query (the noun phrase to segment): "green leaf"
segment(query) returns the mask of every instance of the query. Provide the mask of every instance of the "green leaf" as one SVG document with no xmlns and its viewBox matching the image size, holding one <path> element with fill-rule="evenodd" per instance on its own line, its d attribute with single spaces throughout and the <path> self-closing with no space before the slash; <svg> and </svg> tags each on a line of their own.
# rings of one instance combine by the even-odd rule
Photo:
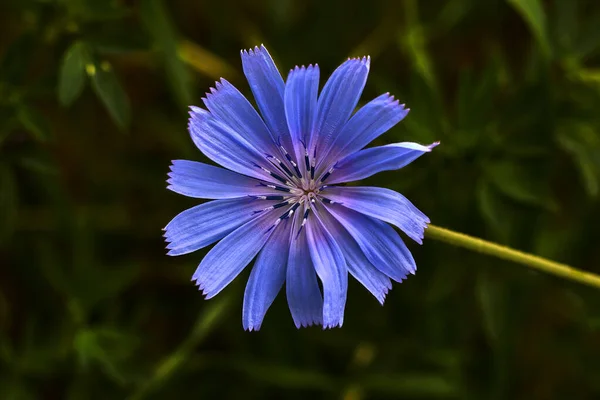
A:
<svg viewBox="0 0 600 400">
<path fill-rule="evenodd" d="M 574 122 L 558 128 L 556 137 L 558 143 L 561 148 L 570 154 L 579 170 L 585 189 L 589 196 L 593 197 L 597 197 L 600 192 L 600 140 L 594 127 L 591 124 Z"/>
<path fill-rule="evenodd" d="M 19 84 L 23 81 L 28 70 L 29 63 L 33 54 L 35 47 L 39 40 L 33 33 L 25 33 L 11 43 L 0 62 L 0 81 L 5 81 L 14 84 Z"/>
<path fill-rule="evenodd" d="M 167 75 L 172 89 L 176 97 L 180 104 L 186 107 L 192 103 L 191 79 L 187 68 L 180 56 L 178 50 L 178 35 L 170 18 L 168 11 L 161 0 L 142 0 L 140 6 L 140 10 L 141 16 L 157 47 L 162 54 Z"/>
<path fill-rule="evenodd" d="M 135 348 L 137 341 L 134 337 L 124 334 L 113 329 L 102 328 L 94 329 L 86 329 L 77 332 L 73 344 L 79 358 L 80 363 L 84 367 L 88 367 L 93 364 L 99 365 L 109 377 L 121 384 L 125 382 L 122 363 L 128 358 Z"/>
<path fill-rule="evenodd" d="M 4 243 L 12 233 L 15 228 L 17 218 L 18 200 L 17 188 L 12 171 L 6 165 L 0 164 L 0 244 Z"/>
<path fill-rule="evenodd" d="M 406 16 L 406 31 L 400 33 L 398 37 L 400 45 L 404 48 L 412 62 L 414 69 L 420 74 L 431 89 L 437 91 L 437 80 L 434 71 L 433 65 L 426 47 L 427 43 L 427 38 L 423 29 L 423 25 L 419 23 L 418 4 L 417 0 L 407 0 L 403 2 Z"/>
<path fill-rule="evenodd" d="M 41 142 L 48 140 L 50 136 L 50 129 L 48 123 L 44 117 L 34 109 L 24 105 L 19 105 L 17 112 L 17 117 L 22 126 L 31 134 L 33 138 Z"/>
<path fill-rule="evenodd" d="M 80 95 L 84 88 L 86 76 L 85 70 L 85 66 L 90 63 L 88 51 L 84 43 L 79 41 L 74 43 L 65 51 L 59 71 L 58 92 L 58 97 L 62 106 L 70 106 Z"/>
<path fill-rule="evenodd" d="M 425 398 L 439 398 L 456 397 L 460 393 L 459 384 L 455 381 L 448 378 L 442 375 L 411 373 L 404 373 L 395 375 L 380 374 L 363 376 L 358 380 L 358 384 L 365 390 L 383 393 L 398 396 L 406 396 L 410 397 L 417 396 Z"/>
<path fill-rule="evenodd" d="M 476 190 L 477 202 L 480 212 L 484 220 L 499 239 L 503 242 L 507 243 L 511 235 L 512 219 L 512 214 L 509 209 L 510 205 L 506 204 L 499 193 L 494 188 L 491 184 L 483 179 L 478 185 Z"/>
<path fill-rule="evenodd" d="M 505 195 L 512 199 L 525 204 L 541 206 L 551 211 L 555 211 L 557 207 L 556 203 L 549 197 L 547 182 L 538 175 L 534 170 L 527 168 L 523 165 L 509 160 L 503 160 L 492 163 L 486 166 L 486 174 L 490 182 L 494 184 L 497 189 Z"/>
<path fill-rule="evenodd" d="M 551 47 L 547 29 L 547 19 L 541 0 L 507 0 L 521 15 L 529 26 L 538 41 L 544 55 L 547 57 L 551 57 Z"/>
<path fill-rule="evenodd" d="M 99 64 L 88 65 L 87 71 L 90 76 L 93 88 L 98 96 L 104 104 L 113 120 L 121 130 L 125 130 L 130 125 L 130 106 L 129 99 L 112 68 L 110 63 L 105 61 Z"/>
</svg>

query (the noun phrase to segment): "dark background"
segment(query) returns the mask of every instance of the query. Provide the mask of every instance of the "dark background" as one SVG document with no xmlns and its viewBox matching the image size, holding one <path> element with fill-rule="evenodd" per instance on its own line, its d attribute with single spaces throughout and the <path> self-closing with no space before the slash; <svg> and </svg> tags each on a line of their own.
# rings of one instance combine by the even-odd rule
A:
<svg viewBox="0 0 600 400">
<path fill-rule="evenodd" d="M 165 180 L 171 159 L 205 160 L 186 133 L 188 104 L 201 105 L 202 94 L 222 75 L 248 94 L 238 51 L 264 42 L 285 76 L 295 64 L 320 63 L 322 81 L 347 57 L 371 54 L 371 72 L 362 103 L 388 90 L 413 110 L 405 120 L 376 142 L 380 144 L 409 140 L 427 144 L 439 139 L 442 145 L 403 170 L 379 174 L 367 183 L 402 191 L 437 224 L 600 273 L 598 237 L 600 233 L 600 3 L 596 0 L 484 0 L 185 1 L 1 0 L 0 11 L 0 399 L 168 399 L 192 398 L 305 399 L 453 398 L 470 399 L 600 399 L 600 293 L 596 290 L 431 240 L 420 246 L 410 243 L 420 271 L 392 289 L 383 308 L 366 290 L 352 280 L 343 329 L 295 329 L 283 295 L 278 296 L 259 333 L 244 332 L 241 325 L 242 293 L 249 269 L 214 300 L 205 301 L 189 279 L 205 252 L 172 258 L 165 255 L 161 229 L 174 215 L 198 202 L 167 191 Z"/>
</svg>

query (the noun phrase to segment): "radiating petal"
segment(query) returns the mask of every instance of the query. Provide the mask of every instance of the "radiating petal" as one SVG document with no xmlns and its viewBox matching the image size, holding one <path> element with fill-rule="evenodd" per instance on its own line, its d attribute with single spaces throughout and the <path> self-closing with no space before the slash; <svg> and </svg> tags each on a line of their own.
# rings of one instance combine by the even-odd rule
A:
<svg viewBox="0 0 600 400">
<path fill-rule="evenodd" d="M 339 205 L 336 204 L 327 206 L 328 211 L 335 217 L 354 239 L 369 261 L 379 270 L 393 279 L 399 282 L 405 279 L 408 273 L 414 273 L 416 270 L 416 264 L 410 252 L 398 234 L 392 227 L 385 223 Z"/>
<path fill-rule="evenodd" d="M 335 137 L 327 160 L 324 160 L 324 164 L 323 169 L 327 169 L 336 162 L 347 156 L 352 154 L 363 148 L 372 141 L 395 125 L 405 117 L 409 110 L 404 108 L 403 104 L 387 93 L 376 98 L 360 108 L 344 126 L 341 130 L 340 134 Z"/>
<path fill-rule="evenodd" d="M 326 210 L 318 215 L 320 215 L 331 233 L 342 250 L 347 264 L 348 270 L 352 276 L 356 279 L 375 296 L 378 301 L 383 304 L 386 296 L 392 285 L 388 276 L 378 270 L 366 257 L 364 253 L 357 243 L 343 226 Z"/>
<path fill-rule="evenodd" d="M 216 119 L 207 111 L 197 107 L 191 107 L 189 125 L 189 129 L 192 139 L 198 148 L 210 159 L 226 168 L 244 175 L 250 176 L 272 182 L 277 181 L 256 165 L 268 167 L 264 154 L 259 151 L 249 142 L 238 133 L 228 126 Z"/>
<path fill-rule="evenodd" d="M 168 255 L 179 255 L 193 252 L 211 244 L 224 237 L 256 216 L 255 212 L 259 211 L 276 203 L 276 201 L 265 201 L 246 197 L 247 198 L 220 200 L 212 201 L 193 207 L 182 212 L 172 219 L 165 228 L 165 238 L 169 243 L 167 247 L 169 250 Z"/>
<path fill-rule="evenodd" d="M 289 217 L 277 226 L 274 233 L 269 239 L 259 254 L 253 268 L 246 286 L 243 305 L 243 326 L 245 330 L 259 330 L 263 321 L 265 314 L 281 289 L 285 280 L 287 267 L 290 243 L 291 222 Z"/>
<path fill-rule="evenodd" d="M 169 184 L 168 189 L 180 194 L 194 198 L 215 199 L 237 198 L 249 195 L 258 195 L 271 194 L 274 190 L 259 185 L 259 181 L 222 168 L 198 162 L 185 160 L 173 160 L 170 169 L 168 182 Z"/>
<path fill-rule="evenodd" d="M 286 292 L 288 304 L 295 324 L 297 328 L 323 324 L 323 298 L 318 283 L 316 274 L 307 244 L 306 235 L 302 234 L 298 236 L 291 234 L 290 247 L 286 278 Z M 298 228 L 300 219 L 300 213 L 297 213 L 294 218 L 294 227 L 291 232 L 296 232 Z"/>
<path fill-rule="evenodd" d="M 268 152 L 273 152 L 276 143 L 269 130 L 257 112 L 247 99 L 230 83 L 222 78 L 220 82 L 216 82 L 216 89 L 212 88 L 203 100 L 206 106 L 212 115 L 238 133 L 256 148 Z"/>
<path fill-rule="evenodd" d="M 270 229 L 280 213 L 275 210 L 265 213 L 246 223 L 231 233 L 215 245 L 204 258 L 195 272 L 192 278 L 203 292 L 207 299 L 214 297 L 238 275 L 258 253 L 272 234 L 275 229 Z"/>
<path fill-rule="evenodd" d="M 347 294 L 348 275 L 346 263 L 341 249 L 331 234 L 317 217 L 310 219 L 306 225 L 305 233 L 307 238 L 308 246 L 315 270 L 321 281 L 323 288 L 324 297 L 323 310 L 323 324 L 324 328 L 332 328 L 338 326 L 342 327 L 344 316 L 344 311 Z M 300 236 L 305 236 L 303 232 Z"/>
<path fill-rule="evenodd" d="M 384 146 L 365 149 L 357 152 L 345 158 L 337 164 L 327 183 L 331 184 L 354 181 L 366 178 L 382 171 L 399 169 L 407 165 L 439 144 L 438 142 L 425 146 L 416 143 L 408 142 L 402 142 Z"/>
<path fill-rule="evenodd" d="M 389 189 L 374 187 L 334 187 L 328 187 L 323 191 L 323 195 L 332 200 L 339 203 L 346 207 L 367 215 L 395 225 L 403 231 L 411 238 L 421 245 L 424 234 L 424 230 L 429 222 L 429 219 L 408 200 L 400 194 Z"/>
<path fill-rule="evenodd" d="M 336 69 L 326 83 L 319 97 L 317 115 L 309 146 L 311 151 L 317 146 L 317 155 L 322 159 L 327 156 L 333 142 L 339 135 L 341 130 L 347 122 L 357 105 L 366 82 L 370 66 L 370 57 L 349 59 Z"/>
<path fill-rule="evenodd" d="M 319 69 L 318 65 L 310 65 L 307 67 L 297 67 L 289 72 L 285 89 L 285 109 L 288 126 L 294 144 L 296 156 L 296 162 L 303 160 L 304 154 L 304 148 L 301 143 L 307 143 L 307 137 L 310 133 L 313 127 L 314 121 L 316 115 L 319 80 Z"/>
<path fill-rule="evenodd" d="M 266 124 L 275 138 L 281 137 L 282 143 L 290 152 L 293 147 L 286 120 L 284 102 L 285 84 L 272 58 L 265 47 L 262 45 L 249 50 L 242 50 L 241 54 L 243 70 L 260 111 Z"/>
</svg>

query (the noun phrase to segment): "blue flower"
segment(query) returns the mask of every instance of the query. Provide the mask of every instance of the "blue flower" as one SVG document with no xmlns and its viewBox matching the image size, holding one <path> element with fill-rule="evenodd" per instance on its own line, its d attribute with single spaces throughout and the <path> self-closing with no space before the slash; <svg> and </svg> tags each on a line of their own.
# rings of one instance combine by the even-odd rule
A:
<svg viewBox="0 0 600 400">
<path fill-rule="evenodd" d="M 190 197 L 213 200 L 183 211 L 165 227 L 170 256 L 192 252 L 218 242 L 202 260 L 192 278 L 208 300 L 217 295 L 256 257 L 244 294 L 243 328 L 258 331 L 268 309 L 285 283 L 288 304 L 296 326 L 321 325 L 325 328 L 341 326 L 343 322 L 349 273 L 363 285 L 382 303 L 393 281 L 400 282 L 416 270 L 415 260 L 397 232 L 389 224 L 396 226 L 412 239 L 420 244 L 429 219 L 401 194 L 385 188 L 335 185 L 366 178 L 380 171 L 399 169 L 433 148 L 437 143 L 428 146 L 407 142 L 363 149 L 368 144 L 402 120 L 409 110 L 387 93 L 375 98 L 353 114 L 365 85 L 370 66 L 370 57 L 349 59 L 336 69 L 318 94 L 319 68 L 317 64 L 293 68 L 284 82 L 265 46 L 241 52 L 243 68 L 260 112 L 228 81 L 221 79 L 203 100 L 206 109 L 191 106 L 189 128 L 193 141 L 205 156 L 225 168 L 187 160 L 173 160 L 168 181 L 170 190 Z"/>
</svg>

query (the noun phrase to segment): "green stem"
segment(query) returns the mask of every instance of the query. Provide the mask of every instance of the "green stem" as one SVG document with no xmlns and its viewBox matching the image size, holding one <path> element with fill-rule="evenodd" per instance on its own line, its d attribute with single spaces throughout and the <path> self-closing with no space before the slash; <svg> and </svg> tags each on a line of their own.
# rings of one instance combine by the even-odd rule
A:
<svg viewBox="0 0 600 400">
<path fill-rule="evenodd" d="M 545 259 L 541 257 L 529 254 L 464 234 L 455 232 L 447 229 L 432 225 L 429 225 L 425 232 L 427 237 L 478 252 L 521 264 L 544 272 L 592 286 L 600 288 L 600 276 L 589 272 L 585 272 L 566 265 Z"/>
</svg>

